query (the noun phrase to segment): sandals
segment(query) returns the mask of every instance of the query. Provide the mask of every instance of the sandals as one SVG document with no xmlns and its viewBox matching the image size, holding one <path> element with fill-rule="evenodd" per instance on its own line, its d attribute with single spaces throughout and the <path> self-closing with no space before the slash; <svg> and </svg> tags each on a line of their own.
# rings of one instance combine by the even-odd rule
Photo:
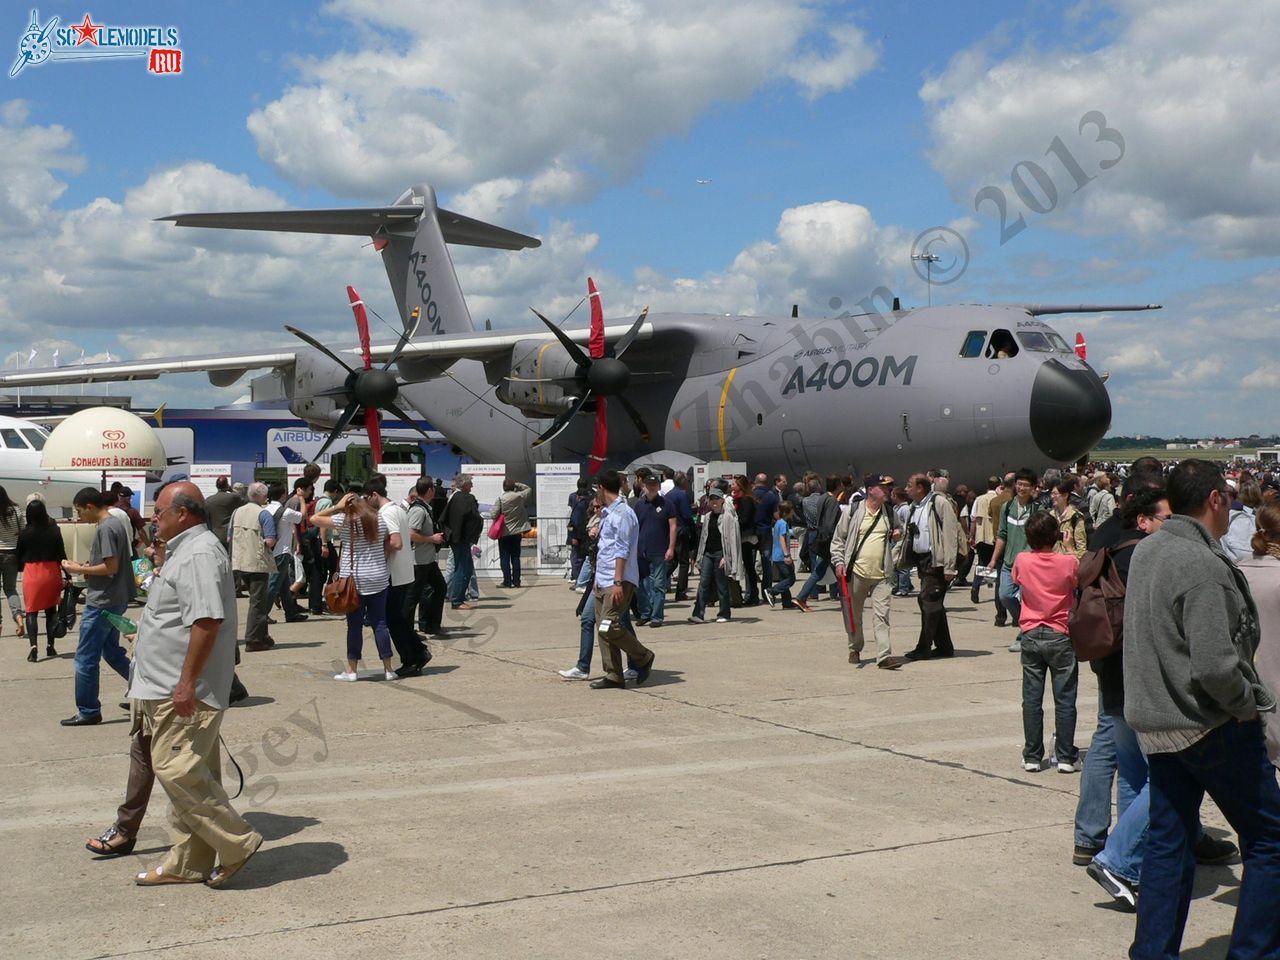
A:
<svg viewBox="0 0 1280 960">
<path fill-rule="evenodd" d="M 135 884 L 139 886 L 156 886 L 174 884 L 196 884 L 206 882 L 201 878 L 186 878 L 164 873 L 164 865 L 135 876 Z"/>
<path fill-rule="evenodd" d="M 263 842 L 263 838 L 259 837 L 257 845 L 244 859 L 234 864 L 215 867 L 207 882 L 208 886 L 215 889 L 223 887 L 243 868 L 260 848 Z"/>
<path fill-rule="evenodd" d="M 128 838 L 114 825 L 100 836 L 92 839 L 85 844 L 85 848 L 95 855 L 102 857 L 117 857 L 127 855 L 132 852 L 136 844 L 136 838 Z M 93 845 L 99 844 L 100 848 Z"/>
</svg>

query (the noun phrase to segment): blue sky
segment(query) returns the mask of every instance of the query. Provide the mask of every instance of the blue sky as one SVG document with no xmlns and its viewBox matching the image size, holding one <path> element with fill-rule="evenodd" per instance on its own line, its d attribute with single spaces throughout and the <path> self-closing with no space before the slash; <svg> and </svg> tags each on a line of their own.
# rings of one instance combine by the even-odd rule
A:
<svg viewBox="0 0 1280 960">
<path fill-rule="evenodd" d="M 850 305 L 882 282 L 915 306 L 929 294 L 908 261 L 913 237 L 936 225 L 963 234 L 972 256 L 962 277 L 933 291 L 934 302 L 1164 302 L 1161 314 L 1064 319 L 1060 330 L 1087 332 L 1093 365 L 1110 372 L 1116 432 L 1252 433 L 1277 430 L 1269 357 L 1280 338 L 1275 257 L 1280 246 L 1280 79 L 1267 38 L 1280 34 L 1280 2 L 1268 0 L 1244 11 L 1221 4 L 1164 2 L 842 4 L 615 2 L 605 4 L 340 0 L 331 4 L 141 3 L 39 7 L 43 22 L 177 26 L 185 59 L 182 76 L 150 76 L 141 60 L 47 62 L 0 79 L 0 133 L 11 146 L 0 161 L 0 316 L 13 356 L 135 356 L 209 352 L 282 342 L 285 321 L 339 340 L 351 336 L 342 285 L 355 281 L 384 317 L 394 310 L 376 261 L 352 239 L 203 235 L 149 222 L 178 210 L 385 203 L 417 180 L 434 182 L 445 206 L 543 237 L 544 247 L 520 254 L 456 251 L 459 275 L 477 318 L 523 325 L 529 304 L 567 311 L 591 274 L 602 282 L 612 315 L 649 303 L 654 310 L 827 313 L 832 296 Z M 134 385 L 138 399 L 215 405 L 242 394 L 193 379 Z M 1001 194 L 1027 227 L 1003 245 L 990 200 L 974 210 L 981 189 Z M 1057 199 L 1033 189 L 1028 210 L 1010 173 L 1018 163 L 1025 184 L 1042 168 Z M 13 6 L 0 25 L 15 55 L 31 11 Z M 1124 157 L 1102 169 L 1119 150 L 1081 119 L 1095 111 L 1124 139 Z M 1075 192 L 1072 171 L 1049 152 L 1056 136 L 1089 182 Z"/>
</svg>

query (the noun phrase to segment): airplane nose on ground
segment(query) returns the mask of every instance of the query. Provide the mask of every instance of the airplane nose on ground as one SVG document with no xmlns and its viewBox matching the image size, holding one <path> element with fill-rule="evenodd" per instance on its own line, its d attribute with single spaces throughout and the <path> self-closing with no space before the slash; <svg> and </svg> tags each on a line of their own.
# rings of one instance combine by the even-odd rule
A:
<svg viewBox="0 0 1280 960">
<path fill-rule="evenodd" d="M 1034 381 L 1030 404 L 1030 425 L 1033 438 L 1039 448 L 1053 461 L 1065 463 L 1074 461 L 1088 453 L 1107 431 L 1111 420 L 1111 404 L 1105 387 L 1099 377 L 1089 368 L 1081 370 L 1071 369 L 1055 359 L 1042 363 Z"/>
</svg>

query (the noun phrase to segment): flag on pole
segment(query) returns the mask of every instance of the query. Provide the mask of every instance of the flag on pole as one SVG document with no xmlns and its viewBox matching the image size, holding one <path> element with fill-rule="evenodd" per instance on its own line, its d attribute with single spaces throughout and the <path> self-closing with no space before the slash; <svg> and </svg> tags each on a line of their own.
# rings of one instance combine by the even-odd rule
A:
<svg viewBox="0 0 1280 960">
<path fill-rule="evenodd" d="M 57 367 L 60 354 L 60 349 L 55 348 L 52 355 L 52 363 L 54 367 Z"/>
<path fill-rule="evenodd" d="M 34 359 L 36 358 L 38 351 L 34 348 L 32 348 L 28 356 L 27 360 L 27 364 L 28 368 L 32 367 Z"/>
</svg>

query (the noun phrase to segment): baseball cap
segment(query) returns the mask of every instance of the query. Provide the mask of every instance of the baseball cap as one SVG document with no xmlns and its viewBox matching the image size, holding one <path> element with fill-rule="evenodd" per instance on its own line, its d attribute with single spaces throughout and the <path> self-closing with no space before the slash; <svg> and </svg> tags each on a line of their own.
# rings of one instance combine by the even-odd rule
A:
<svg viewBox="0 0 1280 960">
<path fill-rule="evenodd" d="M 713 486 L 708 492 L 707 496 L 723 499 L 725 495 L 723 490 Z"/>
<path fill-rule="evenodd" d="M 891 476 L 878 474 L 868 474 L 865 478 L 864 482 L 866 487 L 881 486 L 893 486 L 895 481 Z"/>
</svg>

